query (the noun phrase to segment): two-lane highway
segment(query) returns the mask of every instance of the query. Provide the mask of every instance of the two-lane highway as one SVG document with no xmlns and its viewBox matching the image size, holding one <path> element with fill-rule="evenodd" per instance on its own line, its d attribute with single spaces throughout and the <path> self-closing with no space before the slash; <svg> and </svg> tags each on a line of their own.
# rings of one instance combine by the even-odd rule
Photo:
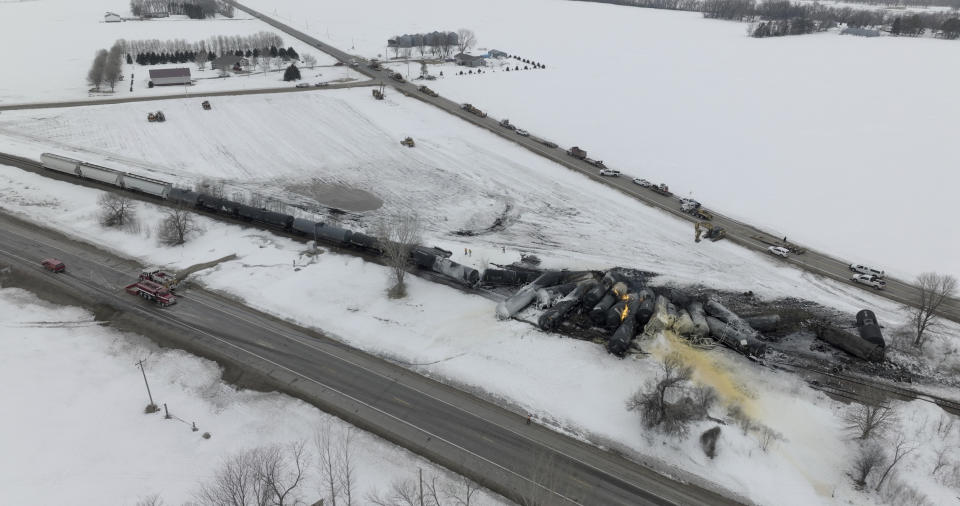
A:
<svg viewBox="0 0 960 506">
<path fill-rule="evenodd" d="M 241 304 L 199 289 L 185 289 L 177 305 L 162 309 L 124 292 L 122 287 L 134 280 L 139 268 L 131 262 L 0 213 L 0 264 L 10 265 L 77 298 L 77 304 L 106 305 L 142 322 L 145 330 L 173 329 L 178 345 L 225 363 L 258 372 L 277 388 L 307 400 L 333 414 L 463 474 L 513 500 L 540 504 L 627 505 L 729 505 L 738 503 L 709 490 L 668 478 L 629 460 L 535 424 L 526 425 L 525 417 L 330 339 L 320 333 L 262 314 Z M 37 262 L 48 255 L 58 257 L 67 264 L 67 274 L 45 273 Z"/>
<path fill-rule="evenodd" d="M 462 105 L 442 97 L 430 97 L 419 92 L 416 84 L 391 80 L 389 71 L 376 71 L 368 68 L 366 59 L 343 51 L 235 1 L 230 1 L 234 6 L 292 36 L 325 52 L 345 63 L 356 61 L 360 64 L 355 70 L 387 84 L 406 95 L 437 107 L 451 114 L 520 145 L 537 154 L 597 181 L 617 189 L 651 206 L 668 212 L 679 218 L 690 222 L 691 247 L 697 247 L 693 242 L 693 223 L 696 219 L 680 211 L 678 198 L 660 195 L 633 184 L 631 179 L 635 176 L 601 177 L 597 167 L 568 156 L 563 148 L 554 148 L 539 142 L 534 138 L 517 135 L 514 131 L 501 127 L 497 119 L 490 116 L 483 118 L 462 110 Z M 785 260 L 796 267 L 865 290 L 874 289 L 850 281 L 849 263 L 822 252 L 806 248 L 804 253 Z M 752 250 L 764 252 L 769 245 L 781 245 L 781 239 L 746 223 L 715 213 L 713 223 L 727 229 L 727 239 Z M 877 294 L 902 304 L 915 305 L 920 298 L 918 288 L 902 280 L 887 278 L 887 288 Z M 960 300 L 953 298 L 944 303 L 939 313 L 944 318 L 960 322 Z M 476 101 L 476 106 L 483 110 L 483 104 Z"/>
</svg>

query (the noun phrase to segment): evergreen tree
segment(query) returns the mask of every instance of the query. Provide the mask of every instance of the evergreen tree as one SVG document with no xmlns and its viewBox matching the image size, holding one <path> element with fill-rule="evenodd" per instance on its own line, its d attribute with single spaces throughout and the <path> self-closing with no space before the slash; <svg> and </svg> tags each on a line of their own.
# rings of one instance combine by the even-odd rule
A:
<svg viewBox="0 0 960 506">
<path fill-rule="evenodd" d="M 289 47 L 286 52 L 287 52 L 287 56 L 291 59 L 295 60 L 299 60 L 300 58 L 299 54 L 295 51 L 293 47 Z"/>
<path fill-rule="evenodd" d="M 278 56 L 285 61 L 289 59 L 286 49 L 281 47 L 278 51 Z"/>
<path fill-rule="evenodd" d="M 955 39 L 960 37 L 960 18 L 952 18 L 945 21 L 941 26 L 942 36 L 949 39 Z"/>
<path fill-rule="evenodd" d="M 284 81 L 288 81 L 299 80 L 301 79 L 300 71 L 295 64 L 291 64 L 284 72 Z"/>
<path fill-rule="evenodd" d="M 902 31 L 902 22 L 900 16 L 894 19 L 892 24 L 890 33 L 893 35 L 900 35 Z"/>
<path fill-rule="evenodd" d="M 130 54 L 128 53 L 126 56 L 126 60 L 127 64 L 133 64 L 133 61 Z"/>
<path fill-rule="evenodd" d="M 270 55 L 273 59 L 274 58 L 278 57 L 278 52 L 276 46 L 271 46 L 270 49 Z"/>
<path fill-rule="evenodd" d="M 254 53 L 249 49 L 247 49 L 244 54 L 244 56 L 248 58 L 252 57 Z"/>
</svg>

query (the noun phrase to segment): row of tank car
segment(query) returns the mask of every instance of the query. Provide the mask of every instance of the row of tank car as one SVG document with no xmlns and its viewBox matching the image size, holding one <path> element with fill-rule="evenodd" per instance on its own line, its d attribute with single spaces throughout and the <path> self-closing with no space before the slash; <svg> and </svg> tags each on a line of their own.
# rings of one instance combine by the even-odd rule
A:
<svg viewBox="0 0 960 506">
<path fill-rule="evenodd" d="M 113 169 L 50 153 L 43 153 L 40 158 L 44 168 L 115 186 L 119 188 L 149 195 L 194 209 L 225 216 L 303 236 L 337 246 L 358 249 L 379 255 L 384 252 L 378 239 L 369 235 L 322 222 L 317 222 L 236 202 L 204 193 L 174 187 L 171 183 Z M 474 286 L 480 279 L 480 273 L 475 269 L 449 260 L 451 252 L 417 245 L 411 253 L 414 263 L 419 267 L 448 276 L 465 285 Z"/>
<path fill-rule="evenodd" d="M 542 311 L 537 319 L 538 326 L 545 331 L 559 331 L 576 335 L 602 336 L 610 353 L 621 356 L 636 345 L 635 340 L 639 335 L 652 336 L 661 331 L 669 331 L 693 343 L 716 342 L 752 359 L 761 359 L 768 351 L 763 333 L 777 331 L 782 327 L 779 314 L 766 314 L 742 317 L 728 308 L 714 296 L 693 296 L 682 290 L 666 287 L 647 287 L 635 277 L 628 277 L 615 270 L 603 273 L 585 272 L 550 271 L 541 274 L 497 306 L 496 313 L 499 319 L 512 318 L 532 304 Z M 854 356 L 870 361 L 883 361 L 884 341 L 876 317 L 872 311 L 864 310 L 857 314 L 857 333 L 822 324 L 817 327 L 817 337 Z"/>
</svg>

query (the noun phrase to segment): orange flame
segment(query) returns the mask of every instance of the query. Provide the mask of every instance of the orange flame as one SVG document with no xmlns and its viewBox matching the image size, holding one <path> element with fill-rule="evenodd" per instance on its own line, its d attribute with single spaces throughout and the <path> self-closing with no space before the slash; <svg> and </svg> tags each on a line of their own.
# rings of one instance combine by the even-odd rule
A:
<svg viewBox="0 0 960 506">
<path fill-rule="evenodd" d="M 620 321 L 623 322 L 626 318 L 628 316 L 629 310 L 629 305 L 625 305 L 623 310 L 620 316 Z"/>
</svg>

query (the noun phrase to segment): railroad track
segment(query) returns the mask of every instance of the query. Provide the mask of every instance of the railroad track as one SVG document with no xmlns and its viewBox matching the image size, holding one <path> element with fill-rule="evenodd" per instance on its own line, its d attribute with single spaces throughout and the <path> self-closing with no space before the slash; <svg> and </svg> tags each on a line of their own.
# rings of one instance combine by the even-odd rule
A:
<svg viewBox="0 0 960 506">
<path fill-rule="evenodd" d="M 801 376 L 805 373 L 823 378 L 823 382 L 817 380 L 809 381 L 810 386 L 827 394 L 860 403 L 875 402 L 879 399 L 891 399 L 905 401 L 920 400 L 934 404 L 955 415 L 960 415 L 960 402 L 935 395 L 879 381 L 827 370 L 819 367 L 778 362 L 765 364 L 769 367 L 796 373 Z"/>
</svg>

